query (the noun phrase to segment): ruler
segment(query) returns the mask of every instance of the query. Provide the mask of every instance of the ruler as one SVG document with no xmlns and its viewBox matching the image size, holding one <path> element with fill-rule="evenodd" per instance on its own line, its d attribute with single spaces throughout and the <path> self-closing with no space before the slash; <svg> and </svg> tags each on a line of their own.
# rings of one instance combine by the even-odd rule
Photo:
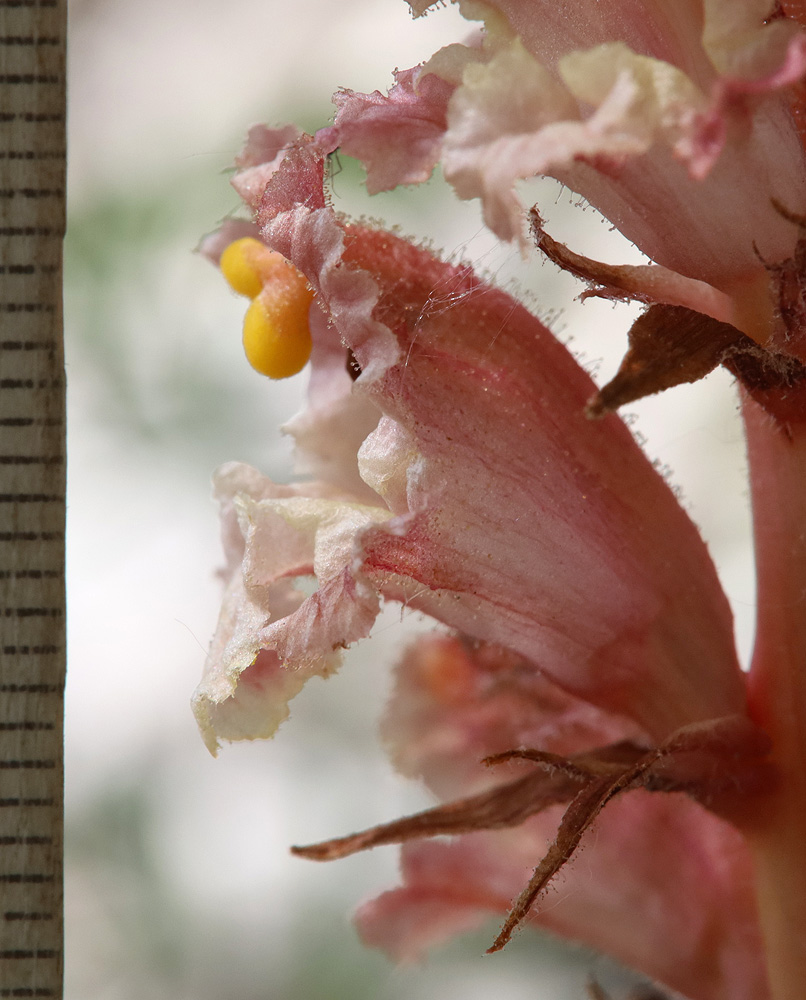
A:
<svg viewBox="0 0 806 1000">
<path fill-rule="evenodd" d="M 65 52 L 66 0 L 0 0 L 0 997 L 62 997 L 63 702 L 65 654 L 64 535 L 65 499 L 64 385 L 61 290 L 65 168 Z"/>
</svg>

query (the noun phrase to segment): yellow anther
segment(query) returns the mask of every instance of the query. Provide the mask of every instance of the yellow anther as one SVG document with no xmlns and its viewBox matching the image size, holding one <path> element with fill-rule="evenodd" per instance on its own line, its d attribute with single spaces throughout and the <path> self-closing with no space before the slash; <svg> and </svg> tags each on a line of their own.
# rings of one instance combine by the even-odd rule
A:
<svg viewBox="0 0 806 1000">
<path fill-rule="evenodd" d="M 308 312 L 313 294 L 299 273 L 286 265 L 291 280 L 266 287 L 261 295 L 254 299 L 246 314 L 243 330 L 243 343 L 248 362 L 260 373 L 274 379 L 289 377 L 301 371 L 309 359 L 311 351 L 311 338 L 308 321 Z"/>
<path fill-rule="evenodd" d="M 311 338 L 308 322 L 308 315 L 313 293 L 304 276 L 279 253 L 271 250 L 257 239 L 247 237 L 233 241 L 222 253 L 219 264 L 223 275 L 234 290 L 253 299 L 244 321 L 243 342 L 247 359 L 258 372 L 274 379 L 286 378 L 299 372 L 309 360 L 311 349 Z"/>
<path fill-rule="evenodd" d="M 253 299 L 260 294 L 264 281 L 264 272 L 271 263 L 272 258 L 277 255 L 257 239 L 246 237 L 236 240 L 227 246 L 221 256 L 219 265 L 223 275 L 234 291 Z"/>
</svg>

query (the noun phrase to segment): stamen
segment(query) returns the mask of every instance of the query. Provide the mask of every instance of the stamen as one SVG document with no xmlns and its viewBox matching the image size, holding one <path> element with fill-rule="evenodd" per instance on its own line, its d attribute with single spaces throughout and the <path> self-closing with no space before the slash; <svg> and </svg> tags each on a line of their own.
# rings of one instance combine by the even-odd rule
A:
<svg viewBox="0 0 806 1000">
<path fill-rule="evenodd" d="M 271 257 L 273 252 L 255 238 L 245 237 L 237 240 L 227 246 L 221 255 L 219 265 L 223 275 L 233 290 L 240 294 L 252 299 L 259 295 L 263 287 L 263 280 L 261 265 L 267 256 Z"/>
<path fill-rule="evenodd" d="M 280 294 L 270 287 L 254 300 L 247 311 L 243 328 L 243 344 L 247 359 L 255 370 L 273 379 L 281 379 L 297 374 L 309 361 L 311 350 L 311 338 L 308 322 L 308 311 L 313 294 L 306 288 L 291 295 L 283 294 L 284 289 L 279 290 Z"/>
<path fill-rule="evenodd" d="M 280 254 L 271 250 L 257 239 L 245 237 L 230 244 L 222 253 L 219 264 L 224 277 L 235 291 L 253 300 L 246 314 L 243 330 L 243 343 L 248 362 L 260 373 L 274 379 L 286 378 L 298 373 L 310 359 L 311 337 L 308 321 L 308 315 L 313 293 L 304 276 Z"/>
</svg>

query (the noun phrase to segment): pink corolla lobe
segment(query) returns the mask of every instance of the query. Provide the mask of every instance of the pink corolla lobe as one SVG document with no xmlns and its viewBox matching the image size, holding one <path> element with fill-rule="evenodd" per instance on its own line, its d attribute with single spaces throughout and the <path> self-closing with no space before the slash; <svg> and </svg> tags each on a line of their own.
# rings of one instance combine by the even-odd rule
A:
<svg viewBox="0 0 806 1000">
<path fill-rule="evenodd" d="M 377 92 L 366 95 L 345 91 L 334 95 L 338 124 L 333 130 L 334 137 L 339 137 L 345 128 L 349 129 L 351 154 L 362 160 L 367 170 L 367 188 L 370 194 L 404 184 L 420 183 L 428 179 L 438 158 L 445 129 L 448 102 L 454 87 L 434 74 L 419 79 L 418 69 L 394 72 L 395 83 L 388 96 Z M 320 145 L 325 149 L 329 143 L 329 129 L 322 129 L 318 134 Z M 394 108 L 394 115 L 389 115 L 390 100 Z"/>
</svg>

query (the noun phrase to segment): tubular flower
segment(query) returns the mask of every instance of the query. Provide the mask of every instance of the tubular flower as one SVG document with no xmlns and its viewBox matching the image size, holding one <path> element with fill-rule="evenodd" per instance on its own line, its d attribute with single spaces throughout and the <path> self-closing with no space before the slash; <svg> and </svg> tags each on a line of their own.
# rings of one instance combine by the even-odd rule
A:
<svg viewBox="0 0 806 1000">
<path fill-rule="evenodd" d="M 476 637 L 508 645 L 584 698 L 635 719 L 659 740 L 683 725 L 744 711 L 744 689 L 733 646 L 731 616 L 703 543 L 668 488 L 616 417 L 592 425 L 582 413 L 594 384 L 540 322 L 510 296 L 389 233 L 340 222 L 324 201 L 322 152 L 305 139 L 292 148 L 265 186 L 257 215 L 261 236 L 305 275 L 316 294 L 311 326 L 314 342 L 312 392 L 329 371 L 333 381 L 327 406 L 303 420 L 304 440 L 313 438 L 345 396 L 361 401 L 350 411 L 355 452 L 340 454 L 341 469 L 329 481 L 295 487 L 295 496 L 275 496 L 274 488 L 228 470 L 221 484 L 230 520 L 236 516 L 245 548 L 233 585 L 248 600 L 248 622 L 228 612 L 216 644 L 225 650 L 199 694 L 198 708 L 210 741 L 231 735 L 219 716 L 230 713 L 242 687 L 257 697 L 267 670 L 272 682 L 264 691 L 273 702 L 276 669 L 300 684 L 305 671 L 329 672 L 337 650 L 368 633 L 381 596 L 402 601 Z M 313 573 L 321 586 L 291 614 L 276 620 L 270 588 Z M 363 372 L 355 383 L 347 370 L 347 347 Z"/>
<path fill-rule="evenodd" d="M 438 162 L 461 198 L 479 198 L 486 223 L 499 237 L 527 245 L 529 236 L 516 182 L 539 175 L 552 175 L 593 204 L 654 262 L 644 267 L 611 268 L 577 257 L 572 266 L 559 250 L 549 256 L 587 280 L 592 293 L 690 309 L 702 315 L 701 327 L 682 344 L 700 352 L 699 364 L 678 380 L 694 379 L 732 354 L 764 347 L 771 367 L 806 361 L 801 267 L 806 201 L 802 116 L 806 46 L 802 7 L 773 0 L 615 0 L 561 4 L 514 0 L 457 0 L 464 16 L 484 23 L 482 36 L 441 50 L 417 70 L 400 73 L 388 95 L 338 94 L 335 124 L 319 133 L 320 142 L 364 160 L 371 192 L 425 179 Z M 676 356 L 664 360 L 668 345 L 658 343 L 654 361 L 664 378 L 648 377 L 633 396 L 660 389 L 674 379 Z M 433 3 L 411 2 L 413 14 L 423 14 Z M 534 234 L 545 251 L 538 215 Z"/>
<path fill-rule="evenodd" d="M 365 938 L 402 958 L 477 922 L 485 912 L 511 911 L 494 947 L 501 947 L 518 924 L 529 918 L 609 951 L 699 1000 L 761 1000 L 766 991 L 754 905 L 747 891 L 748 860 L 740 835 L 710 811 L 729 817 L 737 795 L 750 794 L 764 777 L 765 740 L 747 717 L 745 683 L 736 659 L 729 608 L 702 540 L 667 486 L 614 413 L 592 423 L 583 412 L 596 387 L 563 346 L 513 297 L 391 233 L 336 216 L 325 195 L 327 142 L 295 133 L 253 129 L 233 182 L 255 214 L 255 224 L 229 223 L 203 249 L 216 262 L 236 239 L 254 238 L 292 264 L 314 290 L 308 320 L 312 344 L 309 408 L 287 428 L 296 439 L 301 468 L 315 478 L 280 487 L 246 466 L 227 465 L 216 478 L 228 564 L 225 604 L 193 707 L 206 743 L 271 736 L 308 678 L 336 670 L 343 649 L 369 633 L 384 598 L 424 611 L 462 636 L 431 639 L 407 657 L 386 734 L 403 771 L 424 776 L 440 797 L 461 799 L 375 830 L 297 851 L 311 858 L 337 857 L 363 847 L 444 833 L 462 835 L 453 845 L 405 846 L 405 886 L 362 910 L 359 921 Z M 601 830 L 592 866 L 608 872 L 587 910 L 582 898 L 535 919 L 533 906 L 595 821 Z M 688 831 L 665 857 L 655 850 L 659 830 Z M 629 869 L 627 894 L 618 894 L 612 870 L 618 856 Z M 474 876 L 456 896 L 452 872 L 472 861 Z M 493 772 L 477 763 L 492 754 Z"/>
<path fill-rule="evenodd" d="M 443 628 L 406 652 L 383 729 L 399 770 L 424 780 L 440 802 L 425 812 L 294 852 L 323 861 L 381 844 L 403 843 L 403 884 L 362 907 L 357 920 L 364 939 L 405 960 L 492 914 L 506 915 L 491 950 L 502 948 L 519 925 L 532 922 L 610 952 L 694 1000 L 790 1000 L 802 985 L 802 945 L 790 928 L 806 919 L 806 785 L 802 777 L 806 708 L 799 681 L 806 638 L 796 606 L 806 573 L 802 528 L 806 367 L 806 41 L 804 4 L 793 0 L 527 0 L 454 0 L 479 30 L 396 77 L 388 94 L 337 93 L 335 123 L 314 135 L 253 127 L 233 181 L 254 221 L 228 223 L 203 246 L 236 290 L 252 299 L 244 334 L 250 361 L 273 378 L 310 366 L 308 407 L 289 424 L 304 481 L 281 487 L 244 465 L 227 465 L 216 477 L 227 559 L 225 604 L 193 707 L 206 743 L 272 736 L 307 679 L 335 671 L 346 647 L 369 634 L 384 599 L 430 614 Z M 536 317 L 512 296 L 392 233 L 336 215 L 326 194 L 327 160 L 337 148 L 364 161 L 369 192 L 425 181 L 438 163 L 460 198 L 478 198 L 485 221 L 497 236 L 537 250 L 586 284 L 583 294 L 637 300 L 648 307 L 631 328 L 629 349 L 618 375 L 600 391 Z M 759 640 L 749 685 L 737 664 L 729 609 L 703 541 L 615 412 L 622 403 L 703 375 L 722 362 L 737 376 L 745 391 L 760 558 Z M 643 266 L 607 266 L 555 241 L 517 185 L 540 174 L 553 176 L 593 204 L 650 258 Z M 558 878 L 567 887 L 549 909 L 539 904 Z M 437 4 L 409 0 L 415 16 Z M 571 858 L 584 846 L 584 872 Z"/>
</svg>

